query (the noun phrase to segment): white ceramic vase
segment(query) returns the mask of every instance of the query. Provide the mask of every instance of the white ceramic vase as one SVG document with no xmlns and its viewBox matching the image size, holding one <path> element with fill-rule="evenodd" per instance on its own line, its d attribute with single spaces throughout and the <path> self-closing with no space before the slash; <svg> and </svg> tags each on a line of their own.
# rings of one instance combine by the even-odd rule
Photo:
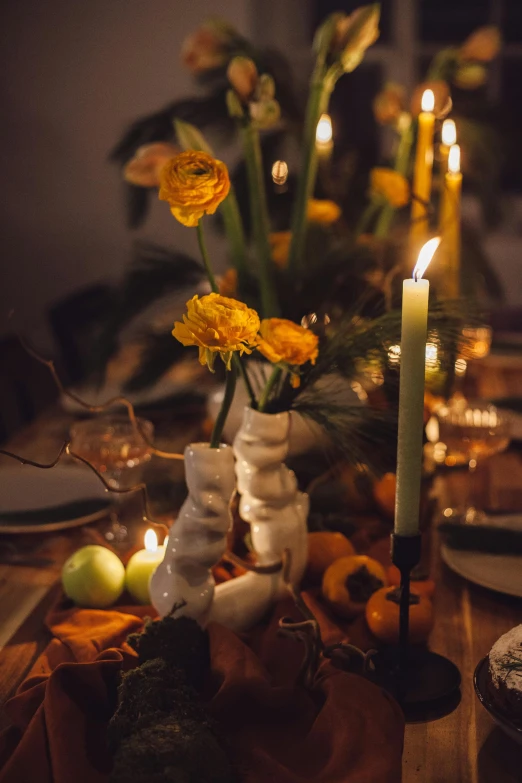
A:
<svg viewBox="0 0 522 783">
<path fill-rule="evenodd" d="M 303 576 L 307 560 L 307 518 L 309 506 L 308 496 L 298 490 L 295 474 L 284 463 L 289 447 L 290 416 L 288 412 L 277 414 L 266 414 L 245 407 L 242 424 L 233 443 L 236 462 L 237 489 L 241 496 L 239 508 L 242 519 L 251 525 L 251 542 L 257 556 L 257 564 L 264 566 L 274 566 L 281 562 L 285 550 L 289 551 L 291 559 L 290 580 L 296 586 Z M 283 596 L 286 590 L 281 569 L 272 574 L 249 573 L 217 587 L 210 617 L 235 630 L 244 630 L 259 620 L 274 601 Z"/>
<path fill-rule="evenodd" d="M 172 612 L 173 607 L 184 605 L 175 613 L 192 617 L 203 624 L 207 621 L 214 596 L 215 584 L 210 568 L 220 560 L 226 548 L 226 536 L 231 523 L 230 501 L 235 488 L 234 459 L 232 447 L 224 445 L 212 450 L 207 442 L 188 445 L 185 451 L 185 475 L 189 493 L 170 532 L 164 559 L 152 576 L 150 583 L 150 594 L 152 603 L 160 615 L 164 616 Z"/>
<path fill-rule="evenodd" d="M 151 600 L 160 615 L 164 616 L 172 612 L 173 607 L 180 607 L 175 613 L 192 617 L 204 625 L 213 620 L 236 631 L 246 630 L 262 618 L 273 602 L 284 595 L 286 590 L 280 566 L 285 550 L 289 550 L 291 561 L 290 580 L 296 586 L 302 577 L 307 561 L 307 534 L 308 496 L 298 490 L 295 475 L 284 463 L 289 447 L 290 413 L 266 414 L 245 407 L 242 424 L 231 447 L 209 448 L 208 444 L 193 444 L 185 450 L 186 478 L 189 494 L 170 533 L 164 560 L 153 574 L 150 585 Z M 275 567 L 273 573 L 258 573 L 253 571 L 216 586 L 210 568 L 220 560 L 226 548 L 226 535 L 230 525 L 230 499 L 236 485 L 240 495 L 240 515 L 251 527 L 251 540 L 258 565 Z M 233 454 L 236 458 L 235 476 Z"/>
</svg>

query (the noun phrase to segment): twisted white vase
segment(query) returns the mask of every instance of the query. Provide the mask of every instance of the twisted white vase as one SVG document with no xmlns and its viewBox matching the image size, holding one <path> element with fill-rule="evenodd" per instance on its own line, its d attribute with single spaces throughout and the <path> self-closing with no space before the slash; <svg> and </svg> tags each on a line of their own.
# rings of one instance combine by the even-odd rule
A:
<svg viewBox="0 0 522 783">
<path fill-rule="evenodd" d="M 233 449 L 229 446 L 221 444 L 219 448 L 211 449 L 208 443 L 194 443 L 185 448 L 185 475 L 189 493 L 170 532 L 164 559 L 152 576 L 149 588 L 152 603 L 161 617 L 171 613 L 174 607 L 184 605 L 175 613 L 192 617 L 203 624 L 207 621 L 215 590 L 215 583 L 210 568 L 220 560 L 226 548 L 226 537 L 231 521 L 229 505 L 235 486 Z"/>
<path fill-rule="evenodd" d="M 287 549 L 291 555 L 290 581 L 297 586 L 302 576 L 307 562 L 307 532 L 308 496 L 298 491 L 295 475 L 282 461 L 287 457 L 290 422 L 289 413 L 263 414 L 246 407 L 242 425 L 234 441 L 233 450 L 236 457 L 237 489 L 241 495 L 240 516 L 251 525 L 251 540 L 260 566 L 274 566 L 274 573 L 251 572 L 216 586 L 210 569 L 221 557 L 225 550 L 227 531 L 230 523 L 229 502 L 235 486 L 232 449 L 225 446 L 211 450 L 207 444 L 194 444 L 185 450 L 186 477 L 189 493 L 169 537 L 165 558 L 153 575 L 150 585 L 151 600 L 160 615 L 170 614 L 174 606 L 185 605 L 175 613 L 193 617 L 203 625 L 211 621 L 216 621 L 236 631 L 246 630 L 261 619 L 273 601 L 286 593 L 281 569 L 276 569 Z"/>
</svg>

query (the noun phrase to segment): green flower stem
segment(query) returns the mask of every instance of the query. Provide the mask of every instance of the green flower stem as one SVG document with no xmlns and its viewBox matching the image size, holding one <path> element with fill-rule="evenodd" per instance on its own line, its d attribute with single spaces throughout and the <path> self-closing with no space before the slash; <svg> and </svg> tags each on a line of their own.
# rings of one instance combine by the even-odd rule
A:
<svg viewBox="0 0 522 783">
<path fill-rule="evenodd" d="M 199 246 L 204 265 L 211 288 L 214 293 L 218 293 L 219 291 L 213 272 L 211 268 L 208 254 L 204 238 L 202 222 L 201 218 L 197 225 L 197 234 Z"/>
<path fill-rule="evenodd" d="M 270 227 L 263 174 L 261 150 L 259 140 L 259 133 L 250 123 L 242 127 L 241 132 L 243 141 L 248 178 L 250 210 L 254 240 L 256 245 L 259 265 L 259 275 L 262 313 L 263 317 L 273 317 L 279 315 L 279 308 L 273 284 L 272 273 L 273 265 L 269 240 Z"/>
<path fill-rule="evenodd" d="M 302 156 L 291 225 L 292 238 L 289 252 L 288 269 L 290 274 L 295 273 L 302 262 L 306 237 L 307 219 L 307 204 L 313 194 L 317 175 L 318 161 L 316 143 L 316 135 L 317 125 L 321 115 L 326 111 L 333 86 L 322 74 L 313 76 L 306 113 Z"/>
<path fill-rule="evenodd" d="M 261 413 L 264 411 L 268 402 L 269 397 L 275 385 L 279 379 L 282 372 L 282 368 L 275 366 L 270 377 L 269 378 L 262 393 L 259 402 L 258 409 Z"/>
<path fill-rule="evenodd" d="M 237 374 L 236 364 L 232 362 L 230 370 L 226 372 L 226 381 L 225 392 L 222 404 L 213 429 L 210 444 L 210 448 L 218 448 L 221 442 L 223 430 L 235 393 Z"/>
<path fill-rule="evenodd" d="M 407 177 L 409 172 L 414 135 L 413 132 L 413 121 L 402 133 L 397 150 L 394 165 L 394 170 L 406 177 Z M 386 238 L 389 232 L 396 210 L 391 204 L 386 203 L 381 212 L 377 220 L 374 233 L 374 236 L 378 238 Z"/>
<path fill-rule="evenodd" d="M 366 232 L 375 216 L 383 206 L 382 197 L 374 195 L 366 208 L 363 212 L 356 227 L 355 234 L 357 237 Z"/>
<path fill-rule="evenodd" d="M 230 246 L 231 257 L 233 265 L 237 272 L 238 276 L 240 291 L 247 272 L 246 257 L 246 241 L 243 226 L 235 192 L 232 186 L 227 197 L 220 206 L 222 216 L 225 230 Z"/>
<path fill-rule="evenodd" d="M 247 391 L 250 401 L 251 407 L 256 410 L 257 407 L 257 403 L 250 379 L 244 365 L 241 361 L 240 357 L 235 352 L 233 360 L 237 368 L 241 375 Z"/>
</svg>

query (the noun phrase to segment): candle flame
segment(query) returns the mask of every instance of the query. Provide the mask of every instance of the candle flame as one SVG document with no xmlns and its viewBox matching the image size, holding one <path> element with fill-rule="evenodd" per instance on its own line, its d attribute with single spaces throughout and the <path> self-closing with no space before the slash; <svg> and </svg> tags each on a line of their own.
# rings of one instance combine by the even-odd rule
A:
<svg viewBox="0 0 522 783">
<path fill-rule="evenodd" d="M 423 112 L 433 112 L 435 104 L 435 99 L 434 92 L 430 89 L 426 89 L 423 93 L 421 101 L 421 108 Z"/>
<path fill-rule="evenodd" d="M 158 546 L 157 535 L 153 529 L 148 529 L 145 534 L 144 538 L 144 542 L 145 548 L 148 552 L 153 552 L 157 551 Z"/>
<path fill-rule="evenodd" d="M 442 132 L 441 136 L 443 145 L 444 144 L 447 146 L 451 146 L 455 144 L 457 140 L 457 135 L 455 122 L 451 119 L 446 119 L 442 126 Z"/>
<path fill-rule="evenodd" d="M 332 139 L 333 134 L 331 118 L 327 113 L 323 113 L 320 118 L 317 125 L 316 134 L 316 141 L 323 144 L 329 143 Z"/>
<path fill-rule="evenodd" d="M 457 144 L 453 144 L 450 148 L 449 152 L 448 161 L 448 171 L 451 173 L 460 173 L 460 146 Z"/>
<path fill-rule="evenodd" d="M 416 281 L 422 278 L 436 251 L 440 243 L 441 239 L 440 237 L 434 237 L 424 244 L 420 251 L 417 262 L 413 271 L 413 277 Z"/>
</svg>

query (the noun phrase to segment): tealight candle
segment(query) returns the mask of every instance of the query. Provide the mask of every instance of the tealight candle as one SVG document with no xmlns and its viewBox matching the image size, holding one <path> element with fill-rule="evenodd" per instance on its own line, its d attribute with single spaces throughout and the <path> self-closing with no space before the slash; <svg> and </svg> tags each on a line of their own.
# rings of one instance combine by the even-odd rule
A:
<svg viewBox="0 0 522 783">
<path fill-rule="evenodd" d="M 413 274 L 413 278 L 404 281 L 403 286 L 402 321 L 400 355 L 401 359 L 400 374 L 397 462 L 397 472 L 394 534 L 402 536 L 412 536 L 418 534 L 420 493 L 422 465 L 422 445 L 426 351 L 429 281 L 421 279 L 440 242 L 440 238 L 436 237 L 425 243 L 420 252 Z"/>
<path fill-rule="evenodd" d="M 145 534 L 144 541 L 145 549 L 137 551 L 130 559 L 127 565 L 125 577 L 125 584 L 128 591 L 135 600 L 141 604 L 150 604 L 149 585 L 150 579 L 157 566 L 163 561 L 165 550 L 165 545 L 158 546 L 156 533 L 152 529 L 148 529 Z"/>
</svg>

